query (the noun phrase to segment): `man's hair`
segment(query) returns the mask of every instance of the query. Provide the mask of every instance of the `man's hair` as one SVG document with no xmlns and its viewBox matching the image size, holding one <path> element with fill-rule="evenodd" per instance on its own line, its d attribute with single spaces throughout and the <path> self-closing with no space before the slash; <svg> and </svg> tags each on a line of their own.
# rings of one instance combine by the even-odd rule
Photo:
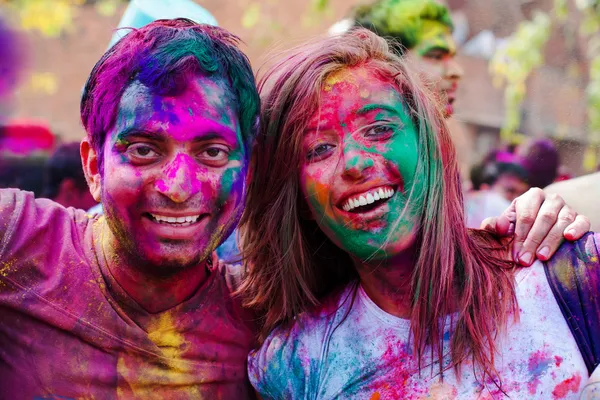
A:
<svg viewBox="0 0 600 400">
<path fill-rule="evenodd" d="M 199 24 L 187 19 L 180 18 L 171 20 L 157 20 L 139 29 L 134 29 L 107 51 L 95 65 L 85 86 L 80 108 L 82 122 L 92 145 L 98 155 L 99 168 L 102 172 L 102 150 L 108 133 L 115 123 L 119 104 L 124 91 L 134 82 L 139 82 L 158 95 L 176 95 L 182 92 L 191 77 L 202 74 L 223 78 L 230 85 L 232 94 L 236 102 L 242 137 L 246 148 L 250 148 L 257 130 L 260 103 L 252 70 L 248 58 L 238 47 L 240 41 L 238 37 L 219 27 Z"/>
<path fill-rule="evenodd" d="M 392 38 L 400 46 L 393 49 L 400 54 L 415 47 L 420 42 L 423 31 L 423 21 L 437 21 L 453 30 L 453 24 L 447 7 L 432 0 L 379 0 L 370 4 L 358 6 L 354 9 L 351 16 L 355 27 L 364 27 L 385 38 Z"/>
<path fill-rule="evenodd" d="M 87 190 L 88 187 L 83 170 L 79 148 L 79 143 L 75 142 L 61 145 L 46 162 L 44 177 L 44 189 L 41 196 L 51 199 L 55 199 L 59 191 L 61 183 L 67 179 L 71 179 L 78 190 L 82 191 Z"/>
</svg>

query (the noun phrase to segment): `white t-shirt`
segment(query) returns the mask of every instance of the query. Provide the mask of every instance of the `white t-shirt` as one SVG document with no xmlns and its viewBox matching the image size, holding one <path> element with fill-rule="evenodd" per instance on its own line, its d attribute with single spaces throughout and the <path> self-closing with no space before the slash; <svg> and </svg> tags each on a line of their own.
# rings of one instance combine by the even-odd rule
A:
<svg viewBox="0 0 600 400">
<path fill-rule="evenodd" d="M 260 349 L 249 355 L 249 378 L 257 392 L 265 399 L 406 399 L 495 399 L 506 397 L 492 382 L 480 382 L 475 378 L 471 361 L 463 363 L 462 378 L 458 381 L 453 369 L 446 370 L 440 380 L 438 364 L 423 368 L 419 377 L 416 357 L 409 342 L 409 321 L 390 315 L 379 308 L 360 287 L 347 318 L 342 320 L 352 302 L 352 291 L 350 285 L 336 301 L 317 312 L 303 314 L 290 329 L 275 329 Z M 499 353 L 495 363 L 505 393 L 512 399 L 576 399 L 588 379 L 587 369 L 573 337 L 550 288 L 542 264 L 537 262 L 530 268 L 520 270 L 516 276 L 516 290 L 520 313 L 519 322 L 510 322 L 507 331 L 497 341 Z M 444 343 L 449 344 L 451 324 L 447 323 Z"/>
</svg>

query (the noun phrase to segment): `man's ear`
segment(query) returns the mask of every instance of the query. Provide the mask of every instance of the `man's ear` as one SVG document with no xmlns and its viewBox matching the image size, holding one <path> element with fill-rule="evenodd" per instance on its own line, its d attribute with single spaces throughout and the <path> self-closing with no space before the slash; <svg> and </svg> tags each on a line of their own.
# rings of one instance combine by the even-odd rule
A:
<svg viewBox="0 0 600 400">
<path fill-rule="evenodd" d="M 93 147 L 89 142 L 87 138 L 84 138 L 80 145 L 80 152 L 84 173 L 91 193 L 95 201 L 100 202 L 101 200 L 101 177 L 98 162 L 98 155 Z"/>
</svg>

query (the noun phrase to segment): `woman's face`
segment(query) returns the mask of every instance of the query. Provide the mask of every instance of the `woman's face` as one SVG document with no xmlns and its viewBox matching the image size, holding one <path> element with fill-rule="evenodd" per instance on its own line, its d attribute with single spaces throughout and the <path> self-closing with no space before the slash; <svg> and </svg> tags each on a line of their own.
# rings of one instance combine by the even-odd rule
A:
<svg viewBox="0 0 600 400">
<path fill-rule="evenodd" d="M 393 257 L 409 247 L 414 241 L 423 207 L 423 193 L 426 183 L 424 174 L 417 173 L 418 153 L 418 137 L 417 130 L 408 114 L 397 88 L 392 79 L 384 79 L 365 66 L 342 70 L 327 77 L 321 92 L 321 105 L 312 118 L 304 135 L 303 145 L 304 149 L 300 177 L 302 190 L 314 219 L 318 225 L 334 243 L 350 254 L 361 259 L 379 259 Z M 396 221 L 400 222 L 394 230 Z"/>
</svg>

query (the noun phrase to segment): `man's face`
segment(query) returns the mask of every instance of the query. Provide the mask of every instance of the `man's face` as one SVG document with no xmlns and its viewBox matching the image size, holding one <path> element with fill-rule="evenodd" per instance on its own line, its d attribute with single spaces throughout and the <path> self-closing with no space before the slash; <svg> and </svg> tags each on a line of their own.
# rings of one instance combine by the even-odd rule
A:
<svg viewBox="0 0 600 400">
<path fill-rule="evenodd" d="M 499 194 L 503 197 L 510 202 L 519 196 L 525 193 L 529 188 L 528 184 L 522 180 L 517 176 L 510 174 L 502 174 L 497 180 L 491 187 L 491 191 L 492 190 Z"/>
<path fill-rule="evenodd" d="M 456 46 L 449 27 L 437 21 L 424 20 L 421 39 L 417 46 L 407 52 L 409 63 L 437 97 L 446 117 L 450 116 L 454 113 L 453 106 L 458 83 L 464 72 L 455 60 Z"/>
<path fill-rule="evenodd" d="M 184 92 L 176 96 L 158 96 L 139 83 L 133 83 L 125 92 L 121 100 L 115 125 L 108 135 L 104 149 L 104 168 L 101 183 L 101 197 L 110 231 L 127 256 L 154 269 L 166 272 L 169 267 L 181 268 L 195 265 L 204 259 L 230 234 L 238 220 L 243 205 L 246 158 L 234 102 L 229 87 L 222 79 L 199 76 L 189 80 Z"/>
</svg>

